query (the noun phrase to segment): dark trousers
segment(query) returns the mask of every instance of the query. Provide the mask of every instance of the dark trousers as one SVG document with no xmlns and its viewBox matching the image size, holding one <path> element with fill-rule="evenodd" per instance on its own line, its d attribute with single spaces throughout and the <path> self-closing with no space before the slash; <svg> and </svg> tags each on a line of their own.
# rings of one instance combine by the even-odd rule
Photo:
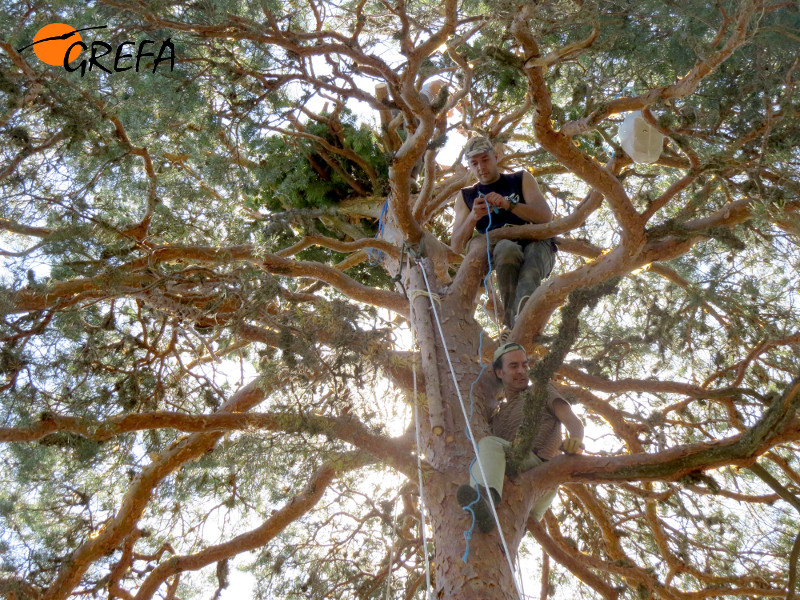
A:
<svg viewBox="0 0 800 600">
<path fill-rule="evenodd" d="M 552 271 L 555 261 L 555 254 L 550 240 L 530 240 L 523 249 L 521 242 L 510 240 L 499 240 L 492 249 L 491 256 L 492 267 L 496 269 L 499 292 L 504 311 L 504 325 L 511 328 L 514 324 L 517 315 L 533 292 Z M 474 239 L 471 243 L 481 243 Z M 484 238 L 478 238 L 484 243 Z"/>
</svg>

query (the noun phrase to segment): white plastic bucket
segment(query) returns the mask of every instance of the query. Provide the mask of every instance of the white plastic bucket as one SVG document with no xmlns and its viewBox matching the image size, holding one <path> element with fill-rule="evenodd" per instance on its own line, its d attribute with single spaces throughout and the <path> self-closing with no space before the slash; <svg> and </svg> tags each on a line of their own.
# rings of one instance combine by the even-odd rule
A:
<svg viewBox="0 0 800 600">
<path fill-rule="evenodd" d="M 619 128 L 617 136 L 624 151 L 637 163 L 649 164 L 658 160 L 662 153 L 664 136 L 654 127 L 647 122 L 642 115 L 641 111 L 635 111 L 628 114 Z"/>
</svg>

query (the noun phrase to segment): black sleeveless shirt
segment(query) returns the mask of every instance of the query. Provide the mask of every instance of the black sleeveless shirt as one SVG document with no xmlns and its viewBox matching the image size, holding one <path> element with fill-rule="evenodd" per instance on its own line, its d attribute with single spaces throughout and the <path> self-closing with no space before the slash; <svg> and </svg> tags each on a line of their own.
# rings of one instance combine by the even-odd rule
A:
<svg viewBox="0 0 800 600">
<path fill-rule="evenodd" d="M 486 195 L 492 192 L 496 192 L 502 196 L 509 198 L 516 194 L 519 204 L 525 203 L 522 191 L 523 170 L 512 174 L 500 174 L 500 178 L 492 184 L 486 185 L 479 182 L 471 187 L 462 189 L 462 196 L 470 212 L 476 198 L 482 195 Z M 480 234 L 508 225 L 524 225 L 529 223 L 508 210 L 498 209 L 498 212 L 491 212 L 491 223 L 488 215 L 481 218 L 476 224 L 475 228 Z"/>
<path fill-rule="evenodd" d="M 505 197 L 509 198 L 516 194 L 519 204 L 525 204 L 522 188 L 522 182 L 525 171 L 520 171 L 510 174 L 500 174 L 500 178 L 492 184 L 485 185 L 480 182 L 471 187 L 461 189 L 463 200 L 471 212 L 475 200 L 478 196 L 487 194 L 494 191 Z M 525 225 L 530 223 L 510 211 L 503 209 L 491 213 L 491 227 L 489 215 L 484 216 L 476 223 L 475 228 L 481 234 L 509 225 Z M 557 251 L 555 238 L 548 238 L 553 253 Z M 523 240 L 518 242 L 524 247 L 533 240 Z"/>
</svg>

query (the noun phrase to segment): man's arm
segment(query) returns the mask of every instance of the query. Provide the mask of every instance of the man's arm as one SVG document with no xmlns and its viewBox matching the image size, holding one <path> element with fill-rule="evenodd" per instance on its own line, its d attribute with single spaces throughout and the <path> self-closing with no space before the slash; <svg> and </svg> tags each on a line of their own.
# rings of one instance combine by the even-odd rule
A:
<svg viewBox="0 0 800 600">
<path fill-rule="evenodd" d="M 481 197 L 475 199 L 472 210 L 468 208 L 463 198 L 463 194 L 459 193 L 459 195 L 455 202 L 455 216 L 451 241 L 451 249 L 458 254 L 462 253 L 471 237 L 476 224 L 480 219 L 488 213 L 488 209 L 485 199 Z"/>
<path fill-rule="evenodd" d="M 582 452 L 583 446 L 584 427 L 582 423 L 574 413 L 568 403 L 560 397 L 553 401 L 553 410 L 557 418 L 567 429 L 569 436 L 562 444 L 562 449 L 569 454 L 578 454 Z"/>
<path fill-rule="evenodd" d="M 552 219 L 552 213 L 546 200 L 540 190 L 533 176 L 528 171 L 523 171 L 522 186 L 522 191 L 524 202 L 520 202 L 511 212 L 517 216 L 530 223 L 538 224 L 550 222 Z M 510 206 L 508 199 L 494 192 L 486 195 L 487 201 L 491 204 L 503 209 L 509 210 Z"/>
</svg>

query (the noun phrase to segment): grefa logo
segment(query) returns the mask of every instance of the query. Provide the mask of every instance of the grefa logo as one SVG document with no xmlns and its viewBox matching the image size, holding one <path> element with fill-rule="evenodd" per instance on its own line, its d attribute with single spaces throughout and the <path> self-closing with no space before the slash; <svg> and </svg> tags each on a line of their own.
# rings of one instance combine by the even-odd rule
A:
<svg viewBox="0 0 800 600">
<path fill-rule="evenodd" d="M 80 71 L 81 77 L 85 75 L 86 71 L 121 72 L 133 69 L 138 73 L 145 57 L 153 57 L 152 73 L 155 73 L 161 63 L 168 62 L 170 72 L 175 68 L 175 48 L 170 37 L 163 41 L 157 54 L 153 51 L 156 41 L 146 39 L 136 42 L 126 40 L 118 45 L 114 53 L 111 45 L 101 40 L 93 40 L 89 46 L 84 41 L 80 33 L 93 30 L 106 29 L 107 25 L 94 26 L 77 29 L 65 23 L 51 23 L 41 28 L 35 35 L 32 43 L 19 49 L 19 53 L 31 47 L 40 61 L 53 66 L 62 66 L 68 72 Z M 89 51 L 88 59 L 83 51 Z M 72 66 L 79 59 L 78 65 Z"/>
</svg>

